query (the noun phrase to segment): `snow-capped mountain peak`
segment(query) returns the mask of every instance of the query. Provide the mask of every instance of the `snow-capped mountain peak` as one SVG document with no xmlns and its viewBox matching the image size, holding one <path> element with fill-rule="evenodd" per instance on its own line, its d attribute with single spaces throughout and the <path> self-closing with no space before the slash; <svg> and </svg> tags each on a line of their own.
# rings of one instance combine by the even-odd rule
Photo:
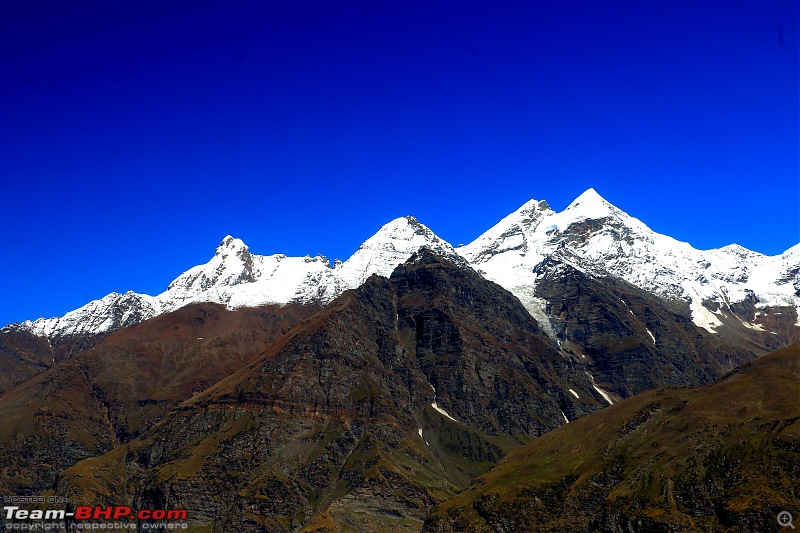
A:
<svg viewBox="0 0 800 533">
<path fill-rule="evenodd" d="M 393 220 L 383 226 L 371 237 L 364 242 L 354 254 L 336 270 L 348 289 L 358 287 L 372 274 L 389 277 L 395 268 L 407 260 L 422 247 L 426 247 L 442 255 L 452 257 L 456 256 L 453 247 L 412 216 L 405 216 Z"/>
<path fill-rule="evenodd" d="M 532 223 L 523 224 L 524 217 L 530 213 L 531 202 L 514 212 L 471 243 L 457 250 L 482 274 L 513 292 L 538 320 L 542 317 L 544 302 L 536 297 L 537 276 L 543 269 L 538 265 L 547 258 L 565 260 L 574 267 L 593 274 L 604 273 L 620 278 L 662 298 L 674 301 L 684 301 L 696 325 L 713 332 L 732 313 L 730 305 L 755 299 L 756 308 L 766 309 L 771 306 L 786 306 L 800 309 L 800 267 L 795 247 L 777 257 L 768 257 L 737 245 L 703 251 L 695 249 L 689 244 L 655 232 L 640 221 L 609 203 L 593 189 L 588 189 L 561 212 L 541 211 Z"/>
<path fill-rule="evenodd" d="M 588 189 L 561 212 L 555 212 L 545 201 L 531 200 L 504 218 L 471 243 L 456 250 L 413 216 L 400 217 L 387 223 L 361 245 L 347 261 L 336 261 L 333 268 L 324 256 L 289 257 L 282 254 L 264 256 L 252 254 L 244 242 L 229 235 L 223 239 L 208 262 L 189 269 L 174 280 L 166 291 L 156 297 L 131 293 L 110 295 L 60 317 L 13 325 L 45 337 L 109 332 L 193 302 L 219 302 L 233 308 L 268 304 L 307 303 L 327 303 L 346 290 L 358 287 L 373 273 L 386 277 L 423 247 L 473 269 L 515 294 L 543 327 L 548 329 L 548 302 L 536 295 L 537 283 L 547 276 L 557 275 L 559 266 L 568 265 L 593 277 L 616 276 L 654 295 L 683 305 L 697 325 L 713 332 L 724 324 L 738 323 L 758 331 L 766 320 L 786 324 L 787 331 L 800 323 L 800 243 L 779 256 L 768 257 L 734 244 L 717 249 L 701 251 L 684 242 L 654 232 L 642 222 L 609 203 L 593 189 Z"/>
<path fill-rule="evenodd" d="M 578 232 L 584 232 L 585 221 L 594 220 L 603 221 L 607 224 L 618 227 L 626 226 L 627 230 L 641 230 L 647 228 L 640 221 L 630 216 L 600 196 L 594 189 L 590 188 L 573 201 L 561 212 L 555 213 L 547 223 L 547 229 L 565 232 L 572 228 Z M 596 230 L 602 227 L 595 225 Z M 579 225 L 573 228 L 573 224 Z"/>
<path fill-rule="evenodd" d="M 247 245 L 241 240 L 228 235 L 221 242 L 215 252 L 215 256 L 220 256 L 224 258 L 230 255 L 241 257 L 248 255 L 250 253 Z"/>
<path fill-rule="evenodd" d="M 216 250 L 214 255 L 208 263 L 194 267 L 178 277 L 168 286 L 172 301 L 182 301 L 191 299 L 195 296 L 212 288 L 228 287 L 256 281 L 260 274 L 256 268 L 248 247 L 240 240 L 227 235 Z"/>
<path fill-rule="evenodd" d="M 344 262 L 337 261 L 333 269 L 325 256 L 290 257 L 283 254 L 264 256 L 252 254 L 245 242 L 229 235 L 224 238 L 208 262 L 189 269 L 170 283 L 166 291 L 154 297 L 130 292 L 123 295 L 113 293 L 60 317 L 30 321 L 8 327 L 25 329 L 41 336 L 66 336 L 78 334 L 95 334 L 109 332 L 178 308 L 193 302 L 214 302 L 224 304 L 232 308 L 296 302 L 305 303 L 328 303 L 347 289 L 356 288 L 373 274 L 389 277 L 395 268 L 406 261 L 421 248 L 425 247 L 457 261 L 464 261 L 454 252 L 453 247 L 413 217 L 407 216 L 390 221 L 363 243 L 350 259 Z"/>
<path fill-rule="evenodd" d="M 597 218 L 605 215 L 616 209 L 613 205 L 606 200 L 593 188 L 590 188 L 585 191 L 569 204 L 565 211 L 572 211 L 581 210 L 583 216 L 590 218 Z"/>
<path fill-rule="evenodd" d="M 530 250 L 530 236 L 536 232 L 543 220 L 547 219 L 554 213 L 546 201 L 540 201 L 532 199 L 507 216 L 467 246 L 459 248 L 458 253 L 472 263 L 480 264 L 488 260 L 495 255 L 507 252 L 514 252 L 520 255 L 526 255 Z"/>
</svg>

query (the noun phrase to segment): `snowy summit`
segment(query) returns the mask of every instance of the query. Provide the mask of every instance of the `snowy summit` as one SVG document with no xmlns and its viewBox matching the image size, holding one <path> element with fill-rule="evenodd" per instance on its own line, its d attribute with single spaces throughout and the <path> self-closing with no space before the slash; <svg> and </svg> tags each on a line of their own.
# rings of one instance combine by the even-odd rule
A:
<svg viewBox="0 0 800 533">
<path fill-rule="evenodd" d="M 684 301 L 696 325 L 714 333 L 726 320 L 738 320 L 746 328 L 764 330 L 758 319 L 770 308 L 785 308 L 794 314 L 795 325 L 800 325 L 800 244 L 778 256 L 768 257 L 736 245 L 703 251 L 654 231 L 605 200 L 593 189 L 588 189 L 561 212 L 554 212 L 545 201 L 530 200 L 469 244 L 456 250 L 411 215 L 392 220 L 367 239 L 347 261 L 332 266 L 324 256 L 255 255 L 242 240 L 226 235 L 207 264 L 195 266 L 177 277 L 162 294 L 151 296 L 129 292 L 123 295 L 113 293 L 60 317 L 30 321 L 7 327 L 20 328 L 45 337 L 110 332 L 194 302 L 218 302 L 233 308 L 268 304 L 307 303 L 328 303 L 346 290 L 358 287 L 372 274 L 388 276 L 423 246 L 460 264 L 466 264 L 516 295 L 544 329 L 548 331 L 547 302 L 536 295 L 536 282 L 543 274 L 543 265 L 566 264 L 592 275 L 617 277 L 663 299 Z M 730 307 L 743 302 L 754 305 L 756 316 L 745 320 Z"/>
</svg>

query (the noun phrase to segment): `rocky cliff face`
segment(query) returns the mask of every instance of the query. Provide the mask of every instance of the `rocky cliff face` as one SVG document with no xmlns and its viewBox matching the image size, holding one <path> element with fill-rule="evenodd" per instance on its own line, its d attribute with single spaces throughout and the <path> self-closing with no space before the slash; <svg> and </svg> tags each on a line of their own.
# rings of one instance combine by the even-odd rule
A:
<svg viewBox="0 0 800 533">
<path fill-rule="evenodd" d="M 353 526 L 368 531 L 418 531 L 429 511 L 485 472 L 510 451 L 631 395 L 663 384 L 706 384 L 752 355 L 699 328 L 675 307 L 620 279 L 592 274 L 565 262 L 550 260 L 541 266 L 535 289 L 548 304 L 546 322 L 537 322 L 517 298 L 464 264 L 422 249 L 387 278 L 376 275 L 323 308 L 295 305 L 232 310 L 219 304 L 194 304 L 116 332 L 0 396 L 0 412 L 9 422 L 0 431 L 5 489 L 17 494 L 36 493 L 58 482 L 57 491 L 85 503 L 120 503 L 121 494 L 134 508 L 188 507 L 192 521 L 217 530 L 335 530 Z"/>
<path fill-rule="evenodd" d="M 696 326 L 681 310 L 680 305 L 671 305 L 632 284 L 611 276 L 594 276 L 569 264 L 549 259 L 538 267 L 535 289 L 537 296 L 547 302 L 545 310 L 551 334 L 565 351 L 580 357 L 585 361 L 597 385 L 619 397 L 627 397 L 664 385 L 700 385 L 707 384 L 752 357 L 757 347 L 752 341 L 727 342 L 721 337 Z"/>
<path fill-rule="evenodd" d="M 771 259 L 735 246 L 703 252 L 654 233 L 589 190 L 560 214 L 542 202 L 531 201 L 458 253 L 411 216 L 389 222 L 346 262 L 331 266 L 325 257 L 255 256 L 242 242 L 227 236 L 209 262 L 181 274 L 162 295 L 113 294 L 59 318 L 9 326 L 0 331 L 0 391 L 2 488 L 13 494 L 35 494 L 54 486 L 84 503 L 119 503 L 122 494 L 133 507 L 188 507 L 192 521 L 214 530 L 322 531 L 343 529 L 417 531 L 431 509 L 468 485 L 510 451 L 629 396 L 667 385 L 706 385 L 754 356 L 798 340 L 799 247 Z M 707 470 L 684 477 L 685 465 L 669 465 L 669 479 L 646 490 L 666 492 L 684 507 L 661 520 L 662 507 L 640 507 L 640 492 L 616 506 L 607 495 L 652 474 L 640 469 L 632 482 L 624 450 L 590 459 L 602 465 L 585 487 L 566 475 L 534 489 L 518 508 L 489 493 L 467 510 L 498 530 L 523 530 L 533 523 L 509 519 L 509 509 L 521 509 L 526 520 L 555 520 L 553 528 L 573 525 L 613 531 L 678 524 L 760 524 L 758 516 L 738 514 L 737 494 L 716 477 L 698 508 L 688 511 Z M 656 413 L 673 413 L 655 399 L 622 422 L 624 437 Z M 697 458 L 705 469 L 733 469 L 725 458 L 742 450 L 724 447 Z M 536 506 L 562 501 L 584 521 L 562 522 Z M 698 450 L 727 436 L 700 432 L 682 436 Z M 574 485 L 578 494 L 598 503 L 590 513 L 569 496 Z M 606 429 L 602 419 L 598 429 L 585 427 L 571 438 L 582 439 Z M 472 523 L 455 515 L 431 528 Z M 709 513 L 716 519 L 685 519 L 685 513 Z M 741 438 L 766 438 L 759 427 Z M 669 487 L 680 477 L 684 492 Z"/>
</svg>

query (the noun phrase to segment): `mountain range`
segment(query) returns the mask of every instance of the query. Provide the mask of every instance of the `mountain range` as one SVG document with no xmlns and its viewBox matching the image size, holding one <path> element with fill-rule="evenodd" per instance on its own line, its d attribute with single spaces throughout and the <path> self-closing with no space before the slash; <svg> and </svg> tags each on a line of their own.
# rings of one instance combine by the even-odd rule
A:
<svg viewBox="0 0 800 533">
<path fill-rule="evenodd" d="M 288 257 L 282 254 L 264 256 L 253 254 L 242 241 L 226 235 L 208 263 L 191 268 L 176 278 L 163 293 L 153 296 L 131 292 L 123 294 L 113 293 L 60 317 L 28 321 L 3 328 L 28 331 L 40 337 L 54 338 L 108 333 L 194 302 L 217 302 L 234 309 L 268 304 L 307 303 L 327 304 L 346 290 L 358 287 L 372 274 L 386 276 L 423 246 L 455 261 L 467 263 L 488 279 L 508 289 L 556 337 L 547 314 L 548 302 L 536 293 L 537 284 L 547 270 L 564 264 L 593 276 L 619 278 L 670 303 L 690 317 L 695 324 L 711 332 L 738 331 L 767 332 L 781 339 L 776 343 L 764 336 L 755 335 L 766 346 L 774 347 L 787 340 L 800 323 L 800 243 L 778 256 L 765 256 L 734 244 L 718 249 L 702 251 L 654 231 L 607 202 L 593 189 L 588 189 L 561 212 L 554 212 L 545 201 L 531 200 L 469 244 L 455 249 L 412 216 L 394 219 L 365 241 L 349 259 L 331 264 L 325 256 Z"/>
<path fill-rule="evenodd" d="M 630 531 L 732 530 L 766 524 L 780 506 L 796 506 L 800 408 L 793 374 L 799 361 L 800 245 L 772 258 L 734 246 L 704 252 L 653 231 L 588 190 L 560 213 L 533 199 L 466 246 L 454 248 L 411 216 L 390 221 L 343 263 L 321 257 L 256 256 L 238 239 L 226 236 L 209 262 L 182 273 L 161 295 L 112 294 L 60 317 L 10 325 L 0 330 L 0 489 L 8 493 L 64 496 L 79 504 L 124 504 L 139 508 L 186 508 L 195 531 L 396 531 L 523 530 Z M 760 467 L 776 474 L 766 482 L 746 486 L 754 496 L 747 500 L 737 481 Z M 762 398 L 772 386 L 781 388 L 768 402 Z"/>
</svg>

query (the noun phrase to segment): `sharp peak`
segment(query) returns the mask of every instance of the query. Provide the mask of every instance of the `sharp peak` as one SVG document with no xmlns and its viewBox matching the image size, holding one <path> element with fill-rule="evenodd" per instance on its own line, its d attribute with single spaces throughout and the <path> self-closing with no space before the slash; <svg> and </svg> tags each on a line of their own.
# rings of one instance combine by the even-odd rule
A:
<svg viewBox="0 0 800 533">
<path fill-rule="evenodd" d="M 396 226 L 411 225 L 411 226 L 422 225 L 417 218 L 411 215 L 407 215 L 400 217 L 396 218 L 387 223 L 384 227 L 389 226 Z"/>
<path fill-rule="evenodd" d="M 416 217 L 409 215 L 396 218 L 383 225 L 376 234 L 390 233 L 400 231 L 402 232 L 410 230 L 415 233 L 433 233 L 430 229 L 419 221 Z"/>
<path fill-rule="evenodd" d="M 602 197 L 593 188 L 589 188 L 569 204 L 563 212 L 569 216 L 584 218 L 602 218 L 614 215 L 618 217 L 628 217 L 625 213 Z"/>
<path fill-rule="evenodd" d="M 541 211 L 552 210 L 546 200 L 540 200 L 530 199 L 514 212 L 523 212 L 541 210 Z"/>
<path fill-rule="evenodd" d="M 414 216 L 402 216 L 394 219 L 383 225 L 379 230 L 363 243 L 360 248 L 367 246 L 373 246 L 377 243 L 385 243 L 387 240 L 392 241 L 396 239 L 414 241 L 421 239 L 428 242 L 436 243 L 445 242 L 429 228 L 420 222 Z"/>
<path fill-rule="evenodd" d="M 224 257 L 231 253 L 237 253 L 237 255 L 242 252 L 249 253 L 249 247 L 241 240 L 230 235 L 226 235 L 222 240 L 215 252 L 215 255 L 220 255 Z"/>
<path fill-rule="evenodd" d="M 590 187 L 575 199 L 570 205 L 570 207 L 579 203 L 585 204 L 588 203 L 603 203 L 608 205 L 612 205 L 595 190 L 596 189 Z"/>
</svg>

